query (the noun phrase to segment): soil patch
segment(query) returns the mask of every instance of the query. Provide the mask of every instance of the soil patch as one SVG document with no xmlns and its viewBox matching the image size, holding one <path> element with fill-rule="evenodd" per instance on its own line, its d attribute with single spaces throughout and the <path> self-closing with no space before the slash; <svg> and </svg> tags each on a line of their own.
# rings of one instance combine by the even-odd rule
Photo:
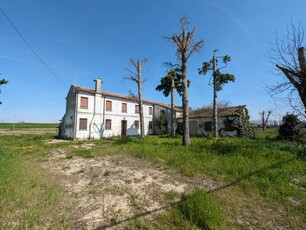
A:
<svg viewBox="0 0 306 230">
<path fill-rule="evenodd" d="M 176 171 L 164 166 L 156 165 L 148 161 L 136 158 L 126 155 L 111 155 L 100 157 L 84 158 L 71 155 L 70 150 L 64 149 L 56 149 L 49 155 L 47 160 L 41 163 L 43 168 L 54 173 L 58 176 L 60 182 L 67 192 L 69 199 L 65 202 L 72 210 L 72 221 L 76 229 L 124 229 L 128 223 L 138 217 L 142 216 L 150 219 L 181 200 L 181 196 L 197 188 L 216 193 L 226 201 L 232 229 L 289 229 L 288 220 L 286 216 L 286 209 L 281 205 L 275 203 L 275 208 L 272 202 L 267 202 L 263 199 L 240 191 L 234 186 L 221 185 L 210 179 L 203 176 L 190 178 L 182 175 Z M 72 148 L 92 149 L 94 145 L 93 143 L 83 143 L 85 144 L 72 146 Z"/>
<path fill-rule="evenodd" d="M 158 167 L 149 162 L 127 156 L 118 155 L 114 156 L 106 156 L 102 158 L 95 157 L 91 159 L 71 156 L 64 150 L 58 149 L 52 153 L 47 161 L 43 163 L 43 167 L 50 170 L 59 175 L 60 181 L 72 198 L 75 205 L 74 223 L 76 228 L 91 229 L 102 227 L 113 229 L 119 229 L 124 228 L 128 221 L 139 215 L 151 216 L 160 212 L 170 205 L 180 200 L 181 195 L 186 192 L 190 191 L 199 186 L 199 182 L 195 183 L 191 178 L 184 177 L 165 167 Z M 201 186 L 208 190 L 218 187 L 213 181 L 205 180 L 201 180 Z"/>
</svg>

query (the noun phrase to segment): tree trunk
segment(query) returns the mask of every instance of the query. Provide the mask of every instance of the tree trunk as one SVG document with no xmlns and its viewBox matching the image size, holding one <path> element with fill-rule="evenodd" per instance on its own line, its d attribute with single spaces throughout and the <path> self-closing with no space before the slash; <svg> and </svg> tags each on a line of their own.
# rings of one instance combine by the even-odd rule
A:
<svg viewBox="0 0 306 230">
<path fill-rule="evenodd" d="M 175 117 L 176 117 L 174 105 L 174 88 L 175 88 L 174 84 L 174 80 L 172 77 L 171 86 L 171 136 L 174 137 L 175 137 Z"/>
<path fill-rule="evenodd" d="M 141 71 L 141 67 L 139 62 L 138 65 L 137 71 L 138 77 L 138 100 L 139 108 L 140 124 L 140 135 L 143 140 L 145 138 L 144 125 L 143 107 L 142 92 L 142 88 Z"/>
<path fill-rule="evenodd" d="M 182 79 L 183 83 L 182 88 L 183 92 L 182 96 L 183 116 L 183 134 L 182 145 L 185 146 L 189 146 L 190 144 L 189 122 L 189 112 L 188 97 L 188 93 L 187 74 L 187 63 L 186 50 L 183 50 L 182 55 Z"/>
<path fill-rule="evenodd" d="M 143 108 L 143 103 L 142 99 L 143 98 L 139 99 L 139 106 L 140 122 L 140 130 L 141 138 L 143 139 L 145 138 L 144 123 Z"/>
<path fill-rule="evenodd" d="M 262 119 L 262 128 L 264 132 L 266 131 L 265 118 L 265 111 L 263 111 L 261 115 Z"/>
<path fill-rule="evenodd" d="M 218 138 L 219 135 L 218 130 L 218 114 L 217 97 L 217 89 L 216 72 L 216 58 L 214 54 L 213 59 L 213 137 Z"/>
<path fill-rule="evenodd" d="M 304 82 L 303 85 L 301 83 L 300 87 L 297 88 L 298 92 L 299 95 L 304 106 L 304 113 L 306 113 L 306 82 Z"/>
<path fill-rule="evenodd" d="M 301 78 L 305 80 L 300 83 L 300 87 L 298 89 L 299 94 L 302 102 L 304 106 L 304 111 L 306 114 L 305 108 L 306 110 L 306 80 L 305 82 L 306 74 L 306 63 L 304 47 L 299 47 L 298 50 L 298 58 L 301 71 L 300 72 L 303 77 Z"/>
</svg>

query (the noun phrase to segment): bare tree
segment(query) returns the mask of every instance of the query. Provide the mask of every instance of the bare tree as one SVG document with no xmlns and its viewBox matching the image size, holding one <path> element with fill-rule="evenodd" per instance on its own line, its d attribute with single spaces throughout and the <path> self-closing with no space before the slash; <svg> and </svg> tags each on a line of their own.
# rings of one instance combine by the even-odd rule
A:
<svg viewBox="0 0 306 230">
<path fill-rule="evenodd" d="M 263 111 L 260 113 L 262 122 L 262 126 L 264 133 L 266 130 L 266 129 L 269 117 L 271 114 L 271 110 L 267 112 L 265 111 Z"/>
<path fill-rule="evenodd" d="M 148 60 L 145 58 L 141 60 L 135 60 L 135 59 L 131 57 L 130 60 L 130 62 L 132 65 L 136 70 L 136 72 L 126 69 L 129 73 L 130 75 L 127 77 L 122 78 L 125 80 L 129 80 L 136 83 L 137 84 L 138 92 L 136 96 L 131 90 L 129 91 L 130 95 L 130 97 L 137 101 L 138 103 L 139 108 L 140 126 L 140 134 L 142 139 L 144 139 L 145 138 L 144 127 L 143 105 L 142 93 L 142 89 L 144 81 L 143 82 L 142 75 L 142 71 Z"/>
<path fill-rule="evenodd" d="M 292 24 L 290 29 L 287 30 L 287 34 L 282 38 L 277 37 L 272 49 L 268 56 L 269 60 L 272 64 L 276 66 L 276 69 L 283 77 L 282 81 L 278 81 L 276 84 L 268 86 L 268 90 L 273 98 L 276 98 L 283 93 L 287 93 L 287 96 L 285 98 L 281 98 L 281 101 L 286 102 L 296 111 L 297 111 L 301 114 L 305 115 L 306 101 L 306 63 L 304 46 L 303 42 L 304 36 L 304 30 L 301 24 L 297 26 Z"/>
<path fill-rule="evenodd" d="M 180 68 L 182 72 L 182 96 L 183 118 L 183 129 L 182 146 L 190 146 L 189 120 L 189 108 L 188 91 L 188 87 L 187 66 L 188 60 L 193 53 L 198 52 L 203 48 L 204 42 L 202 39 L 194 43 L 193 38 L 197 29 L 195 28 L 190 32 L 188 32 L 185 27 L 190 23 L 186 17 L 182 17 L 180 20 L 180 33 L 174 35 L 170 37 L 164 37 L 172 42 L 176 46 L 177 52 L 177 57 L 181 62 Z"/>
</svg>

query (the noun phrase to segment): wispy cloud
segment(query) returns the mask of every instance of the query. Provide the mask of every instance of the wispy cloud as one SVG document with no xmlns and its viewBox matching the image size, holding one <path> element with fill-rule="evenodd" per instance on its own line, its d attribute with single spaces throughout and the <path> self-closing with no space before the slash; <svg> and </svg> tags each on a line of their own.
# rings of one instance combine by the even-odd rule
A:
<svg viewBox="0 0 306 230">
<path fill-rule="evenodd" d="M 254 38 L 254 37 L 248 26 L 240 20 L 227 8 L 222 4 L 218 2 L 214 1 L 210 1 L 206 2 L 198 1 L 199 3 L 203 3 L 216 9 L 222 12 L 230 18 L 233 22 L 249 39 L 257 49 L 259 47 L 258 44 Z"/>
<path fill-rule="evenodd" d="M 49 37 L 35 34 L 29 33 L 25 33 L 25 36 L 31 37 L 36 39 L 49 41 L 52 42 L 62 44 L 69 46 L 76 46 L 78 45 L 70 42 L 71 41 L 67 41 L 63 40 Z"/>
<path fill-rule="evenodd" d="M 7 59 L 9 60 L 21 62 L 31 64 L 38 65 L 42 65 L 42 64 L 27 60 L 23 59 L 21 59 L 13 57 L 6 56 L 0 55 L 0 58 Z"/>
</svg>

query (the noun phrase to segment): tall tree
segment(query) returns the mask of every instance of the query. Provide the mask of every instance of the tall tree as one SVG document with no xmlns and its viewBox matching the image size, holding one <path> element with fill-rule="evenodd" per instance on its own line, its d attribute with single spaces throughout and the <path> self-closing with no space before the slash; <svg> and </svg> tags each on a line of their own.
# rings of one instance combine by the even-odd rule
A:
<svg viewBox="0 0 306 230">
<path fill-rule="evenodd" d="M 161 78 L 160 83 L 156 88 L 157 91 L 162 91 L 165 97 L 169 96 L 170 93 L 171 97 L 171 136 L 174 137 L 175 135 L 175 121 L 176 117 L 175 110 L 175 102 L 174 104 L 175 98 L 175 90 L 177 91 L 180 96 L 181 96 L 182 92 L 182 77 L 181 70 L 180 68 L 176 68 L 169 71 L 166 76 Z M 190 83 L 188 79 L 187 83 L 189 88 Z"/>
<path fill-rule="evenodd" d="M 130 89 L 130 97 L 134 99 L 138 102 L 139 109 L 140 125 L 140 134 L 142 139 L 144 139 L 145 138 L 144 125 L 143 107 L 142 90 L 143 84 L 144 82 L 142 78 L 142 71 L 148 60 L 145 58 L 141 60 L 140 59 L 136 60 L 135 59 L 131 57 L 130 60 L 131 65 L 135 68 L 136 72 L 126 69 L 129 73 L 130 75 L 127 77 L 122 78 L 125 80 L 129 80 L 136 83 L 137 85 L 138 92 L 136 96 Z"/>
<path fill-rule="evenodd" d="M 1 86 L 8 83 L 8 81 L 4 79 L 1 79 L 0 82 L 0 86 Z M 0 103 L 1 104 L 2 104 L 1 100 Z M 1 94 L 1 89 L 0 92 Z M 1 75 L 1 74 L 0 73 L 0 75 Z"/>
<path fill-rule="evenodd" d="M 204 62 L 202 63 L 202 67 L 198 69 L 200 75 L 206 75 L 207 71 L 212 71 L 213 85 L 213 136 L 217 138 L 218 138 L 219 134 L 218 129 L 218 111 L 217 92 L 222 90 L 223 89 L 223 85 L 229 82 L 234 82 L 235 80 L 235 76 L 231 74 L 226 73 L 224 74 L 220 72 L 220 69 L 225 68 L 228 62 L 231 61 L 231 57 L 227 55 L 223 56 L 216 56 L 216 54 L 217 50 L 213 50 L 213 59 L 208 62 Z M 222 60 L 225 65 L 225 66 L 218 68 L 218 59 L 222 59 Z"/>
<path fill-rule="evenodd" d="M 273 98 L 282 93 L 288 92 L 288 96 L 280 98 L 284 101 L 286 97 L 293 109 L 301 115 L 305 116 L 306 110 L 306 66 L 304 36 L 304 30 L 302 25 L 300 24 L 296 26 L 292 24 L 290 29 L 287 30 L 287 35 L 281 38 L 277 37 L 276 41 L 271 50 L 269 54 L 269 60 L 272 64 L 276 66 L 276 70 L 283 76 L 283 80 L 276 83 L 276 84 L 268 86 L 268 89 Z M 298 96 L 296 98 L 296 92 Z"/>
<path fill-rule="evenodd" d="M 174 35 L 170 37 L 164 37 L 173 43 L 176 47 L 177 51 L 177 58 L 181 61 L 181 65 L 179 67 L 182 71 L 182 96 L 183 118 L 183 129 L 182 146 L 190 146 L 189 119 L 189 109 L 188 88 L 188 84 L 187 67 L 188 61 L 190 57 L 193 53 L 198 52 L 203 48 L 204 42 L 202 39 L 200 41 L 194 42 L 193 38 L 197 29 L 195 28 L 190 32 L 186 31 L 186 26 L 190 23 L 186 17 L 182 17 L 180 21 L 180 33 Z"/>
<path fill-rule="evenodd" d="M 269 117 L 271 114 L 271 110 L 267 111 L 269 112 L 264 111 L 263 110 L 260 114 L 262 122 L 262 126 L 264 133 L 266 130 Z"/>
</svg>

